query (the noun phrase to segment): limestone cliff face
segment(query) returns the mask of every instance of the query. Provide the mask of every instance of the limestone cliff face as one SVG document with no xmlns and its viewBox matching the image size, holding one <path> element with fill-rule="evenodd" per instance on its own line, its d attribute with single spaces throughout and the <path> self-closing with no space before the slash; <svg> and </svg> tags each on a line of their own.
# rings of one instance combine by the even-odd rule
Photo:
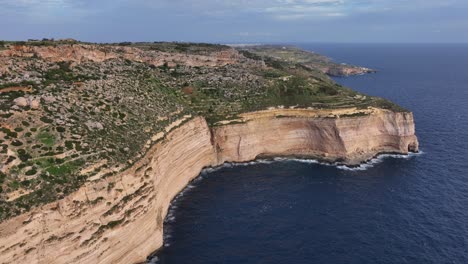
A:
<svg viewBox="0 0 468 264">
<path fill-rule="evenodd" d="M 153 146 L 146 156 L 129 169 L 113 177 L 90 182 L 65 199 L 43 207 L 0 224 L 0 263 L 131 263 L 144 261 L 148 255 L 162 245 L 162 225 L 170 202 L 176 194 L 182 190 L 188 182 L 199 174 L 203 167 L 214 165 L 212 145 L 210 141 L 210 131 L 203 118 L 195 118 L 167 135 L 165 140 Z"/>
<path fill-rule="evenodd" d="M 358 113 L 362 114 L 353 117 L 356 113 L 333 111 L 319 113 L 316 111 L 283 109 L 274 111 L 265 111 L 248 114 L 242 117 L 244 123 L 220 127 L 214 130 L 218 163 L 235 162 L 252 160 L 259 156 L 299 156 L 316 158 L 327 161 L 338 161 L 350 165 L 354 165 L 371 158 L 377 154 L 387 152 L 405 153 L 418 150 L 418 143 L 416 137 L 411 113 L 397 113 L 375 109 Z M 340 114 L 344 117 L 339 118 L 331 117 Z"/>
<path fill-rule="evenodd" d="M 204 167 L 218 165 L 227 161 L 236 162 L 251 160 L 261 156 L 300 156 L 315 157 L 330 161 L 337 160 L 350 164 L 355 164 L 382 152 L 405 153 L 418 150 L 418 143 L 414 131 L 413 116 L 409 113 L 395 113 L 383 110 L 366 110 L 356 115 L 355 110 L 320 111 L 283 109 L 244 114 L 239 122 L 209 128 L 205 120 L 199 116 L 168 133 L 164 139 L 153 146 L 145 156 L 130 168 L 118 175 L 89 182 L 76 192 L 61 201 L 38 208 L 26 214 L 11 219 L 0 224 L 0 263 L 134 263 L 144 261 L 146 257 L 162 245 L 163 222 L 171 201 Z"/>
</svg>

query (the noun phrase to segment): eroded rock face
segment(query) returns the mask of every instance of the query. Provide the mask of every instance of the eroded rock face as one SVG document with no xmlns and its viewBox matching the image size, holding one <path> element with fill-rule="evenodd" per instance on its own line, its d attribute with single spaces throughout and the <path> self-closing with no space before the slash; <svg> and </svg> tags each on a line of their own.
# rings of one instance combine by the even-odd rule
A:
<svg viewBox="0 0 468 264">
<path fill-rule="evenodd" d="M 252 160 L 259 156 L 297 156 L 315 158 L 331 162 L 338 161 L 350 165 L 355 165 L 371 158 L 380 153 L 394 152 L 405 154 L 409 151 L 418 152 L 418 143 L 415 133 L 412 113 L 396 113 L 377 109 L 363 115 L 354 117 L 344 115 L 340 118 L 320 117 L 312 118 L 307 110 L 285 110 L 263 111 L 243 116 L 246 123 L 218 127 L 213 130 L 216 144 L 218 163 L 231 162 L 240 162 Z"/>
<path fill-rule="evenodd" d="M 244 115 L 241 123 L 218 126 L 210 129 L 203 118 L 195 117 L 167 134 L 165 139 L 155 144 L 144 157 L 130 168 L 114 176 L 95 179 L 64 199 L 6 221 L 0 224 L 0 263 L 135 263 L 144 261 L 148 255 L 163 245 L 163 222 L 171 200 L 205 167 L 219 165 L 226 161 L 240 162 L 254 159 L 259 156 L 300 156 L 317 157 L 330 161 L 339 159 L 348 164 L 354 164 L 382 152 L 392 152 L 405 153 L 419 150 L 411 113 L 395 113 L 384 110 L 374 110 L 364 115 L 336 118 L 324 117 L 319 113 L 307 110 L 288 110 L 284 109 L 258 112 Z"/>
</svg>

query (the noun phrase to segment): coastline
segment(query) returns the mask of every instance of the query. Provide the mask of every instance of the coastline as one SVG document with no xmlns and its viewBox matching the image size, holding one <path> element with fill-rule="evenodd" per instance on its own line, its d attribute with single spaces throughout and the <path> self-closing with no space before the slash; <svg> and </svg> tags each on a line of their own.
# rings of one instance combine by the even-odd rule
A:
<svg viewBox="0 0 468 264">
<path fill-rule="evenodd" d="M 17 261 L 36 263 L 133 263 L 145 261 L 163 242 L 163 223 L 171 202 L 204 168 L 222 165 L 227 162 L 248 162 L 265 156 L 276 157 L 293 156 L 315 158 L 326 161 L 338 161 L 348 165 L 356 165 L 381 153 L 393 152 L 403 154 L 418 150 L 418 143 L 415 134 L 412 113 L 398 113 L 385 110 L 372 112 L 367 115 L 344 118 L 331 118 L 313 117 L 313 110 L 303 110 L 306 116 L 298 116 L 297 111 L 292 116 L 288 111 L 274 110 L 265 110 L 266 116 L 248 112 L 249 119 L 246 123 L 227 124 L 210 128 L 203 117 L 195 117 L 167 134 L 164 140 L 155 144 L 148 153 L 131 167 L 118 175 L 89 182 L 79 190 L 60 201 L 37 208 L 30 212 L 0 223 L 0 253 L 4 258 L 3 263 L 13 263 Z M 278 118 L 278 111 L 288 118 Z"/>
</svg>

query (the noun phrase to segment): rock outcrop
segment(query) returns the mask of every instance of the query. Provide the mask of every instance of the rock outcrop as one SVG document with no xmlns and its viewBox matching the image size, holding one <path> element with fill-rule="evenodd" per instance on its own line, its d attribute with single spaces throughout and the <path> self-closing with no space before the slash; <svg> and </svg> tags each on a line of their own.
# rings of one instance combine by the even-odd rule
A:
<svg viewBox="0 0 468 264">
<path fill-rule="evenodd" d="M 202 117 L 195 117 L 169 132 L 147 152 L 143 158 L 123 172 L 111 177 L 94 179 L 64 199 L 6 221 L 0 224 L 0 263 L 135 263 L 144 261 L 148 255 L 163 245 L 163 222 L 172 199 L 205 167 L 220 165 L 225 162 L 239 162 L 251 160 L 261 156 L 295 156 L 319 158 L 328 161 L 340 161 L 347 164 L 356 164 L 383 152 L 401 153 L 405 155 L 409 151 L 418 151 L 418 143 L 415 133 L 412 113 L 391 112 L 387 110 L 373 109 L 361 111 L 350 109 L 332 111 L 299 109 L 274 109 L 241 115 L 239 120 L 210 128 Z"/>
<path fill-rule="evenodd" d="M 15 105 L 19 107 L 31 107 L 32 109 L 36 109 L 40 107 L 40 99 L 36 98 L 31 98 L 19 97 L 14 100 Z"/>
<path fill-rule="evenodd" d="M 364 67 L 351 66 L 340 64 L 342 65 L 337 66 L 327 67 L 321 67 L 320 70 L 324 73 L 331 76 L 339 76 L 337 77 L 343 76 L 364 75 L 362 74 L 374 73 L 377 71 L 375 70 Z"/>
</svg>

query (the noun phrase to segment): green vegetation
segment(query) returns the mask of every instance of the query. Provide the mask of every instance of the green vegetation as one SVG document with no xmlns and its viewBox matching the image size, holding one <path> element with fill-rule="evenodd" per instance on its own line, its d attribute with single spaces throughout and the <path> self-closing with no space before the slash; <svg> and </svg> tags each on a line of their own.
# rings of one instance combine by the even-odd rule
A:
<svg viewBox="0 0 468 264">
<path fill-rule="evenodd" d="M 13 140 L 11 144 L 13 145 L 11 146 L 21 146 L 24 144 L 22 142 L 18 140 L 14 140 L 14 142 Z"/>
<path fill-rule="evenodd" d="M 57 40 L 44 38 L 42 39 L 30 39 L 27 41 L 0 41 L 1 45 L 3 42 L 3 46 L 12 45 L 36 46 L 40 47 L 41 46 L 52 46 L 56 47 L 61 45 L 72 44 L 76 44 L 80 43 L 83 44 L 87 44 L 84 42 L 82 42 L 71 39 L 63 40 Z M 87 43 L 90 44 L 92 43 Z"/>
<path fill-rule="evenodd" d="M 14 83 L 8 82 L 10 83 L 0 83 L 0 91 L 1 93 L 2 89 L 12 87 L 22 87 L 35 86 L 36 84 L 34 82 L 30 81 L 21 81 L 23 82 Z"/>
<path fill-rule="evenodd" d="M 79 168 L 79 165 L 83 164 L 82 162 L 78 161 L 73 161 L 75 162 L 70 162 L 59 165 L 54 165 L 46 169 L 46 172 L 55 177 L 65 176 L 72 173 L 73 172 L 78 168 Z"/>
<path fill-rule="evenodd" d="M 96 77 L 92 75 L 80 74 L 75 73 L 70 67 L 70 63 L 66 62 L 58 62 L 57 67 L 53 68 L 50 69 L 43 74 L 44 79 L 45 79 L 44 85 L 48 85 L 52 83 L 61 82 L 80 82 L 88 80 L 92 80 L 96 79 Z"/>
<path fill-rule="evenodd" d="M 267 70 L 263 72 L 263 76 L 266 78 L 279 78 L 285 75 L 284 74 L 284 73 L 280 71 L 274 70 Z"/>
<path fill-rule="evenodd" d="M 57 63 L 57 65 L 59 67 L 51 69 L 44 73 L 44 78 L 49 81 L 72 81 L 74 80 L 74 76 L 72 71 L 70 68 L 70 64 L 66 62 L 61 62 Z"/>
<path fill-rule="evenodd" d="M 6 178 L 7 177 L 5 173 L 1 172 L 0 173 L 0 185 L 4 183 Z"/>
<path fill-rule="evenodd" d="M 14 132 L 5 127 L 0 127 L 0 131 L 6 134 L 7 137 L 12 138 L 17 138 L 17 134 L 18 136 L 17 132 Z"/>
<path fill-rule="evenodd" d="M 37 139 L 42 143 L 47 146 L 50 147 L 54 145 L 55 139 L 53 135 L 46 131 L 42 131 L 37 135 Z"/>
<path fill-rule="evenodd" d="M 35 168 L 33 168 L 31 169 L 27 171 L 26 171 L 25 175 L 29 176 L 34 175 L 38 172 L 37 171 Z"/>
<path fill-rule="evenodd" d="M 194 43 L 172 42 L 155 42 L 153 43 L 132 43 L 132 46 L 144 49 L 174 53 L 202 54 L 209 54 L 213 52 L 217 52 L 229 49 L 224 45 L 204 43 Z"/>
</svg>

